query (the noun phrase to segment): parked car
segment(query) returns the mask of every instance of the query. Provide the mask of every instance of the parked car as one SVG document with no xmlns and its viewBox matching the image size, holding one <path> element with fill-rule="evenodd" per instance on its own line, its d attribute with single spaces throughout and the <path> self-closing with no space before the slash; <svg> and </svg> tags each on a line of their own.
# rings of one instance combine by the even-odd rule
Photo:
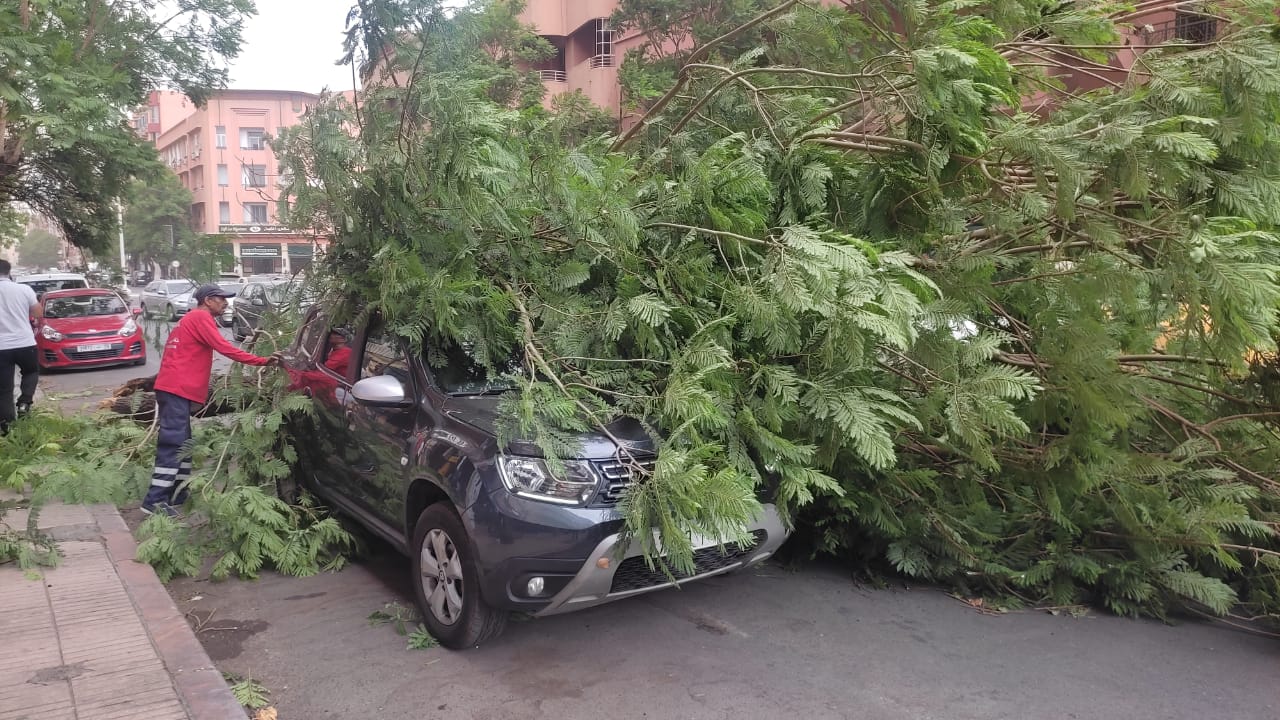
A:
<svg viewBox="0 0 1280 720">
<path fill-rule="evenodd" d="M 239 291 L 234 303 L 229 306 L 231 327 L 236 341 L 243 341 L 258 329 L 264 327 L 268 318 L 278 315 L 287 309 L 306 310 L 315 299 L 306 288 L 287 277 L 279 278 L 269 277 L 265 279 L 253 279 Z M 227 318 L 225 311 L 223 317 Z"/>
<path fill-rule="evenodd" d="M 315 415 L 291 416 L 288 429 L 298 450 L 300 483 L 331 506 L 409 556 L 416 599 L 428 631 L 448 648 L 472 647 L 502 632 L 509 610 L 543 616 L 580 609 L 746 567 L 770 557 L 789 535 L 773 505 L 769 503 L 746 531 L 754 540 L 753 546 L 723 545 L 711 538 L 695 538 L 694 573 L 673 580 L 660 568 L 650 569 L 637 542 L 623 542 L 620 504 L 631 486 L 655 466 L 654 444 L 639 422 L 625 418 L 612 423 L 606 433 L 581 434 L 578 454 L 554 472 L 539 447 L 527 440 L 498 441 L 499 396 L 514 389 L 501 376 L 493 377 L 461 347 L 430 347 L 419 357 L 407 342 L 386 331 L 375 313 L 365 326 L 352 329 L 349 355 L 333 363 L 330 327 L 323 305 L 308 312 L 293 344 L 285 353 L 285 366 L 295 388 L 313 397 Z"/>
<path fill-rule="evenodd" d="M 170 320 L 175 320 L 190 310 L 192 303 L 191 294 L 195 288 L 195 284 L 189 280 L 159 280 L 151 282 L 142 291 L 140 303 L 143 316 L 149 318 L 157 315 Z"/>
<path fill-rule="evenodd" d="M 221 278 L 216 282 L 224 291 L 237 294 L 235 296 L 226 298 L 228 302 L 223 313 L 217 318 L 217 322 L 224 327 L 231 327 L 234 316 L 234 310 L 236 298 L 247 287 L 242 278 L 238 279 Z"/>
<path fill-rule="evenodd" d="M 136 286 L 139 285 L 145 285 L 153 281 L 153 273 L 149 270 L 134 270 L 130 276 L 131 284 Z"/>
<path fill-rule="evenodd" d="M 38 295 L 55 290 L 88 288 L 89 284 L 86 277 L 82 274 L 57 272 L 58 273 L 27 274 L 16 278 L 17 282 L 31 287 Z"/>
<path fill-rule="evenodd" d="M 67 368 L 127 364 L 142 365 L 146 363 L 146 346 L 141 326 L 135 319 L 136 310 L 131 312 L 126 301 L 113 291 L 106 289 L 50 290 L 43 295 L 43 317 L 37 333 L 38 362 L 41 368 Z"/>
</svg>

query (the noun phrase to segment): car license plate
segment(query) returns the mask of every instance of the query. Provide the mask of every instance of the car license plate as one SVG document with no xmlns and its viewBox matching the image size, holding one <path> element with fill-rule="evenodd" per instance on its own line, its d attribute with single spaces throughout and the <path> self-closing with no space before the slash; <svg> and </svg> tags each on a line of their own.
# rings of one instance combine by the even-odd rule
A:
<svg viewBox="0 0 1280 720">
<path fill-rule="evenodd" d="M 80 345 L 76 347 L 77 352 L 91 352 L 109 350 L 113 347 L 111 343 L 96 343 L 94 344 L 90 344 Z"/>
</svg>

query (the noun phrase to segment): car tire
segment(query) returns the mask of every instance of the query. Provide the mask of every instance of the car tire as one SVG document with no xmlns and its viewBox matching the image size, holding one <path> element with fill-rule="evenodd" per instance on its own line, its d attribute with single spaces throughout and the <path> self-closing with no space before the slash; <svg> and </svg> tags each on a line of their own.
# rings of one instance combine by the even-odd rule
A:
<svg viewBox="0 0 1280 720">
<path fill-rule="evenodd" d="M 462 649 L 476 646 L 500 635 L 505 628 L 508 613 L 489 607 L 481 596 L 478 579 L 479 575 L 470 540 L 457 514 L 446 503 L 438 503 L 425 508 L 415 524 L 411 552 L 412 580 L 418 607 L 428 632 L 447 648 Z"/>
<path fill-rule="evenodd" d="M 248 337 L 248 333 L 243 331 L 240 324 L 236 318 L 233 318 L 232 324 L 231 326 L 234 339 L 238 342 L 243 342 Z"/>
<path fill-rule="evenodd" d="M 175 321 L 179 318 L 173 306 L 170 304 L 166 306 L 165 311 L 165 315 L 169 321 Z"/>
<path fill-rule="evenodd" d="M 148 307 L 145 303 L 140 303 L 140 307 L 143 320 L 148 320 L 152 318 L 152 314 Z"/>
</svg>

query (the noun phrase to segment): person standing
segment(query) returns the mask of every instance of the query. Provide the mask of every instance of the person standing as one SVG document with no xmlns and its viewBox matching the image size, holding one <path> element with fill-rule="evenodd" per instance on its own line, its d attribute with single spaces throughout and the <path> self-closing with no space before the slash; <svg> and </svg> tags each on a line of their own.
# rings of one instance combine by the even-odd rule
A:
<svg viewBox="0 0 1280 720">
<path fill-rule="evenodd" d="M 14 282 L 10 276 L 12 269 L 8 261 L 0 259 L 0 435 L 7 433 L 10 425 L 20 415 L 24 415 L 30 410 L 39 378 L 39 368 L 34 327 L 42 318 L 42 308 L 33 289 L 28 286 Z M 20 393 L 15 406 L 15 367 L 21 371 Z"/>
<path fill-rule="evenodd" d="M 227 298 L 236 296 L 215 284 L 203 284 L 192 293 L 197 307 L 185 315 L 171 331 L 164 348 L 160 368 L 155 380 L 156 412 L 158 427 L 156 461 L 150 487 L 142 505 L 143 513 L 162 512 L 174 517 L 187 497 L 185 483 L 193 469 L 189 449 L 183 448 L 191 437 L 191 415 L 193 410 L 207 401 L 212 365 L 212 353 L 216 351 L 234 361 L 253 366 L 279 365 L 279 359 L 260 357 L 236 348 L 220 334 L 215 320 L 226 310 Z"/>
</svg>

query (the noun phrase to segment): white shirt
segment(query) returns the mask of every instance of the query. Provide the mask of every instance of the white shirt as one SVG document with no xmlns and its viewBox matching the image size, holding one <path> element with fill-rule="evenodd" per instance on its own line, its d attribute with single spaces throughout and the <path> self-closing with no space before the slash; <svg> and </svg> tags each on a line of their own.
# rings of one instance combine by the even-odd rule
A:
<svg viewBox="0 0 1280 720">
<path fill-rule="evenodd" d="M 30 322 L 31 310 L 38 302 L 34 290 L 29 286 L 17 283 L 6 277 L 0 277 L 0 350 L 6 350 L 30 347 L 37 343 Z"/>
</svg>

